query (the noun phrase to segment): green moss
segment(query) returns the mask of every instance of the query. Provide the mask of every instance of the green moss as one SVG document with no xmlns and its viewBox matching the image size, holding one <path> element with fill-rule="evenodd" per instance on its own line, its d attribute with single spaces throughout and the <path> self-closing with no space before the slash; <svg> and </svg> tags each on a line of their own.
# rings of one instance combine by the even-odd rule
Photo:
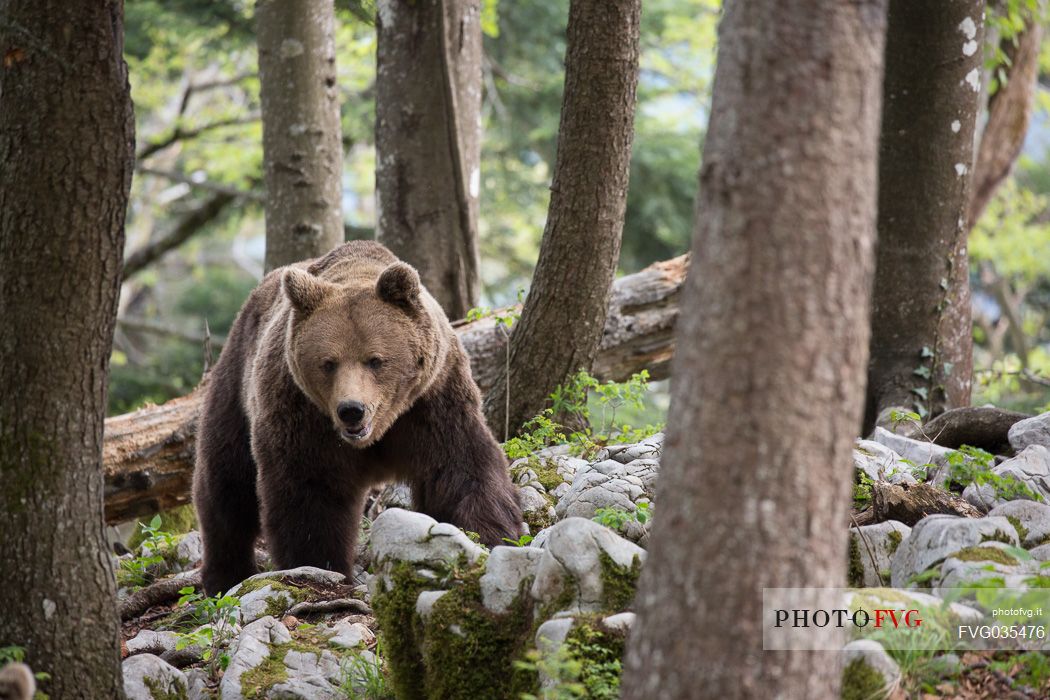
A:
<svg viewBox="0 0 1050 700">
<path fill-rule="evenodd" d="M 1017 517 L 1013 516 L 1006 516 L 1007 519 L 1016 531 L 1020 542 L 1023 543 L 1027 539 L 1029 532 L 1027 528 L 1023 525 Z"/>
<path fill-rule="evenodd" d="M 380 582 L 381 591 L 373 597 L 373 607 L 378 625 L 378 631 L 389 667 L 396 696 L 401 700 L 423 700 L 425 696 L 425 669 L 416 639 L 416 620 L 415 605 L 420 592 L 434 584 L 419 576 L 407 562 L 401 562 L 394 567 L 390 575 L 393 585 L 388 588 Z"/>
<path fill-rule="evenodd" d="M 289 605 L 282 596 L 272 596 L 267 599 L 266 614 L 278 618 L 282 617 L 291 606 L 310 599 L 311 593 L 308 589 L 292 585 L 286 584 L 275 578 L 262 578 L 243 582 L 237 593 L 237 597 L 242 597 L 252 592 L 260 590 L 268 586 L 275 592 L 286 592 L 293 602 Z"/>
<path fill-rule="evenodd" d="M 552 618 L 556 613 L 567 610 L 572 606 L 576 599 L 574 580 L 567 580 L 564 585 L 560 593 L 554 599 L 542 606 L 537 617 L 538 624 L 542 624 L 542 622 Z"/>
<path fill-rule="evenodd" d="M 603 550 L 599 555 L 601 571 L 602 589 L 602 605 L 604 610 L 615 613 L 622 611 L 630 605 L 634 597 L 638 579 L 641 571 L 641 562 L 637 554 L 633 559 L 631 566 L 627 567 L 619 565 Z"/>
<path fill-rule="evenodd" d="M 347 648 L 332 644 L 328 641 L 336 634 L 333 629 L 324 625 L 301 624 L 291 632 L 293 640 L 290 644 L 290 648 L 296 651 L 315 654 L 319 657 L 326 651 L 332 654 L 341 660 L 353 658 L 361 649 Z"/>
<path fill-rule="evenodd" d="M 626 637 L 604 631 L 598 627 L 596 618 L 578 619 L 567 637 L 565 644 L 569 657 L 579 662 L 580 674 L 578 681 L 587 690 L 584 697 L 594 700 L 617 700 L 619 696 L 620 682 Z"/>
<path fill-rule="evenodd" d="M 521 474 L 530 469 L 536 474 L 537 480 L 544 488 L 549 493 L 566 481 L 557 470 L 557 463 L 552 460 L 542 459 L 533 455 L 527 458 L 526 462 L 513 470 L 512 475 L 515 479 L 519 478 Z"/>
<path fill-rule="evenodd" d="M 176 678 L 169 678 L 167 684 L 160 680 L 146 677 L 142 681 L 149 691 L 154 700 L 186 700 L 188 697 L 186 685 Z"/>
<path fill-rule="evenodd" d="M 531 510 L 523 513 L 523 517 L 529 528 L 529 533 L 535 535 L 541 530 L 554 524 L 554 518 L 550 516 L 546 510 Z M 548 494 L 542 494 L 549 505 L 555 505 L 553 500 Z"/>
<path fill-rule="evenodd" d="M 548 493 L 552 491 L 566 481 L 557 470 L 557 463 L 552 460 L 544 460 L 536 458 L 530 460 L 530 466 L 535 472 L 539 481 Z"/>
<path fill-rule="evenodd" d="M 903 534 L 897 530 L 891 530 L 887 536 L 889 542 L 888 549 L 888 554 L 892 556 L 897 550 L 903 539 Z"/>
<path fill-rule="evenodd" d="M 860 552 L 860 547 L 858 543 L 859 536 L 855 533 L 851 531 L 849 537 L 848 566 L 847 578 L 848 586 L 856 588 L 864 587 L 864 570 Z"/>
<path fill-rule="evenodd" d="M 265 692 L 280 682 L 287 680 L 287 669 L 283 661 L 285 655 L 291 647 L 290 643 L 272 646 L 268 657 L 260 664 L 241 675 L 240 680 L 243 696 L 248 699 L 265 697 Z"/>
<path fill-rule="evenodd" d="M 989 547 L 973 546 L 956 552 L 949 556 L 964 561 L 989 561 L 1006 565 L 1014 565 L 1018 564 L 1018 560 L 1013 556 L 1001 549 Z"/>
<path fill-rule="evenodd" d="M 862 659 L 856 659 L 848 664 L 843 671 L 841 700 L 875 700 L 886 697 L 887 691 L 884 677 Z"/>
<path fill-rule="evenodd" d="M 197 527 L 196 513 L 192 505 L 187 505 L 174 508 L 160 513 L 161 518 L 160 531 L 172 534 L 186 534 Z M 150 523 L 152 516 L 140 518 L 137 522 L 135 530 L 129 537 L 127 543 L 128 548 L 134 550 L 144 541 L 144 534 L 140 525 Z"/>
<path fill-rule="evenodd" d="M 461 582 L 436 602 L 425 625 L 417 619 L 417 631 L 424 640 L 424 664 L 426 675 L 426 693 L 429 700 L 518 697 L 511 692 L 515 684 L 513 660 L 532 632 L 526 595 L 521 592 L 507 613 L 497 615 L 483 607 L 479 580 L 485 568 L 477 567 L 463 575 Z"/>
<path fill-rule="evenodd" d="M 981 539 L 981 543 L 990 542 L 999 542 L 1012 545 L 1014 541 L 1008 534 L 998 530 L 997 530 L 991 535 L 984 535 Z"/>
</svg>

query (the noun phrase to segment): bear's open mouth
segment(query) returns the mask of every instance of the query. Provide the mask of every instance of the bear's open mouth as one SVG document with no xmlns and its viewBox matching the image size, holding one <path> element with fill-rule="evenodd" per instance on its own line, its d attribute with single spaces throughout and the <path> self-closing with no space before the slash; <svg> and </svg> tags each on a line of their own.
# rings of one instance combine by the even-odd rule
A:
<svg viewBox="0 0 1050 700">
<path fill-rule="evenodd" d="M 371 431 L 371 423 L 366 423 L 355 429 L 345 428 L 341 431 L 343 438 L 350 441 L 358 441 L 367 437 Z"/>
</svg>

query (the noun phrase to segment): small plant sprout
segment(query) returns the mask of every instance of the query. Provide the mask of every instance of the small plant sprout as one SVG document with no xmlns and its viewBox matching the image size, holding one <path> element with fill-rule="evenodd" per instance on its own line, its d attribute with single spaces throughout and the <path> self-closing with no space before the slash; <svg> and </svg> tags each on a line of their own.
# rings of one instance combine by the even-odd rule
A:
<svg viewBox="0 0 1050 700">
<path fill-rule="evenodd" d="M 188 615 L 192 624 L 200 626 L 189 632 L 179 633 L 175 648 L 180 650 L 192 646 L 202 647 L 202 657 L 208 664 L 209 675 L 213 678 L 217 677 L 219 669 L 225 670 L 229 663 L 229 656 L 222 651 L 233 635 L 233 627 L 236 612 L 240 605 L 240 598 L 227 594 L 220 594 L 210 597 L 197 592 L 192 586 L 181 588 L 178 604 L 189 606 Z"/>
</svg>

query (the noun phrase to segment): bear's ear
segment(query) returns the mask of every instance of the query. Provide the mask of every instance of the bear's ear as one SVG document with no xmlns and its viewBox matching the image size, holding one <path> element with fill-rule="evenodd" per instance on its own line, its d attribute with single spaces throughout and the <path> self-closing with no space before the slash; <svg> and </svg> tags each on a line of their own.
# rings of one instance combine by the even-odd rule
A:
<svg viewBox="0 0 1050 700">
<path fill-rule="evenodd" d="M 411 266 L 403 262 L 396 262 L 387 267 L 380 275 L 376 284 L 376 292 L 380 299 L 414 313 L 421 308 L 420 296 L 421 290 L 421 283 L 417 271 Z"/>
<path fill-rule="evenodd" d="M 282 278 L 282 289 L 285 296 L 289 299 L 296 311 L 304 315 L 309 315 L 319 307 L 334 286 L 327 282 L 301 269 L 292 267 L 286 270 Z"/>
</svg>

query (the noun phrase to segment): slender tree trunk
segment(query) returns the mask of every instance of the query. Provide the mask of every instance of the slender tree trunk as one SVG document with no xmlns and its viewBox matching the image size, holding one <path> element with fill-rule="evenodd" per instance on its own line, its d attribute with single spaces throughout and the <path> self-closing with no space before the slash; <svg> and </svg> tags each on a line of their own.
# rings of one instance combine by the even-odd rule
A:
<svg viewBox="0 0 1050 700">
<path fill-rule="evenodd" d="M 259 0 L 256 6 L 256 28 L 258 45 L 266 191 L 266 270 L 322 255 L 342 242 L 344 234 L 341 205 L 342 148 L 334 37 L 334 9 L 332 0 Z"/>
<path fill-rule="evenodd" d="M 1021 151 L 1028 128 L 1037 90 L 1040 49 L 1044 32 L 1041 24 L 1036 19 L 1030 19 L 1028 25 L 1014 40 L 1003 42 L 1002 48 L 1009 61 L 1005 68 L 1008 79 L 989 100 L 987 122 L 982 132 L 974 170 L 972 190 L 968 214 L 969 227 L 973 227 L 1000 185 L 1009 175 Z"/>
<path fill-rule="evenodd" d="M 846 519 L 850 485 L 849 454 L 861 413 L 868 342 L 869 298 L 875 236 L 877 151 L 885 2 L 835 0 L 733 0 L 722 19 L 711 117 L 704 150 L 692 265 L 682 295 L 671 410 L 650 553 L 639 584 L 638 619 L 628 644 L 622 698 L 837 698 L 838 653 L 763 651 L 762 588 L 839 586 L 845 583 Z"/>
<path fill-rule="evenodd" d="M 34 670 L 52 674 L 42 689 L 54 698 L 112 698 L 123 697 L 113 570 L 103 526 L 102 438 L 108 368 L 117 306 L 126 209 L 133 166 L 133 121 L 126 65 L 123 60 L 123 5 L 119 0 L 74 2 L 54 0 L 11 0 L 0 5 L 0 53 L 6 58 L 0 74 L 0 317 L 0 563 L 0 645 L 22 645 Z"/>
<path fill-rule="evenodd" d="M 452 320 L 462 318 L 478 303 L 479 287 L 478 217 L 479 213 L 482 68 L 482 38 L 479 0 L 379 0 L 376 24 L 378 36 L 376 95 L 376 169 L 377 239 L 419 270 L 423 282 Z"/>
<path fill-rule="evenodd" d="M 879 174 L 879 229 L 865 423 L 867 433 L 882 410 L 893 406 L 912 407 L 921 414 L 936 415 L 950 408 L 969 405 L 972 380 L 972 323 L 966 242 L 975 124 L 978 111 L 982 65 L 984 0 L 946 0 L 939 2 L 891 0 L 889 9 Z"/>
<path fill-rule="evenodd" d="M 497 435 L 515 431 L 544 407 L 551 392 L 580 369 L 590 369 L 598 349 L 605 324 L 610 290 L 618 262 L 626 203 L 638 74 L 640 0 L 571 0 L 569 9 L 565 84 L 550 205 L 538 261 L 524 309 L 511 337 L 509 390 L 505 376 L 496 382 L 483 404 L 487 420 Z"/>
</svg>

